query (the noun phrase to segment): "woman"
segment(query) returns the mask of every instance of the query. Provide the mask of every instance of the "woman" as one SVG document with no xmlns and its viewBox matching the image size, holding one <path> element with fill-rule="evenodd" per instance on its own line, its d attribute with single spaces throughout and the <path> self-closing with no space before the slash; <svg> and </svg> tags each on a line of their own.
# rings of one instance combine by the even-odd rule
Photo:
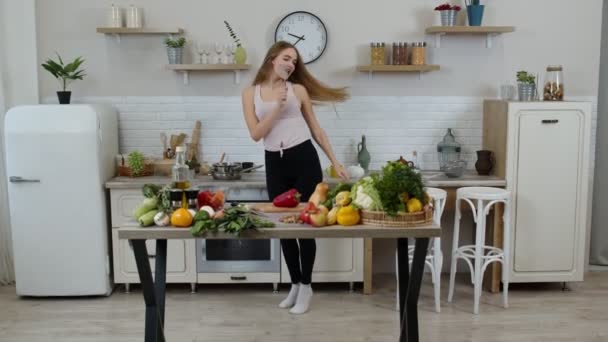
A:
<svg viewBox="0 0 608 342">
<path fill-rule="evenodd" d="M 324 152 L 341 178 L 346 180 L 350 177 L 344 167 L 337 161 L 325 132 L 320 126 L 312 107 L 312 102 L 343 101 L 348 97 L 344 88 L 331 88 L 322 84 L 309 73 L 300 59 L 296 48 L 288 42 L 281 41 L 274 44 L 269 50 L 251 86 L 243 91 L 242 98 L 244 115 L 250 134 L 254 141 L 264 140 L 267 189 L 270 199 L 292 188 L 296 188 L 301 194 L 301 200 L 306 203 L 323 177 L 319 157 L 311 141 L 311 136 Z M 308 310 L 312 294 L 311 279 L 316 249 L 315 239 L 282 239 L 281 244 L 284 258 L 288 268 L 292 283 L 291 289 L 286 299 L 278 305 L 282 308 L 291 308 L 290 313 L 301 314 Z"/>
</svg>

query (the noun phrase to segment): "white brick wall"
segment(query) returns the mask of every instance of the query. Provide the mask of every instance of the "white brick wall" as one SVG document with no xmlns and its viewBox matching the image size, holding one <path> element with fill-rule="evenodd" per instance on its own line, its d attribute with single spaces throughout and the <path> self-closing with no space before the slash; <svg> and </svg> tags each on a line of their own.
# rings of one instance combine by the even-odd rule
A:
<svg viewBox="0 0 608 342">
<path fill-rule="evenodd" d="M 419 161 L 424 169 L 438 169 L 436 146 L 449 127 L 453 128 L 457 141 L 463 145 L 463 157 L 469 161 L 468 167 L 473 169 L 476 158 L 475 152 L 481 144 L 482 97 L 412 97 L 370 96 L 366 97 L 355 97 L 341 104 L 316 107 L 315 111 L 322 126 L 326 130 L 338 159 L 347 164 L 356 163 L 357 145 L 363 134 L 367 137 L 367 146 L 372 158 L 371 168 L 378 169 L 388 160 L 396 159 L 402 155 L 408 160 L 413 150 L 418 151 Z M 222 152 L 226 152 L 228 160 L 264 163 L 262 143 L 255 143 L 250 138 L 243 119 L 240 97 L 191 97 L 166 96 L 162 97 L 87 97 L 74 100 L 80 103 L 108 103 L 114 105 L 120 113 L 120 149 L 124 154 L 137 149 L 147 154 L 161 156 L 160 132 L 164 132 L 168 135 L 184 132 L 190 136 L 195 120 L 200 120 L 203 126 L 201 141 L 203 161 L 217 161 Z M 569 99 L 594 102 L 593 141 L 593 151 L 595 151 L 595 129 L 597 121 L 597 97 L 578 97 Z M 319 149 L 323 167 L 328 166 L 329 162 Z M 54 97 L 45 102 L 55 102 Z"/>
</svg>

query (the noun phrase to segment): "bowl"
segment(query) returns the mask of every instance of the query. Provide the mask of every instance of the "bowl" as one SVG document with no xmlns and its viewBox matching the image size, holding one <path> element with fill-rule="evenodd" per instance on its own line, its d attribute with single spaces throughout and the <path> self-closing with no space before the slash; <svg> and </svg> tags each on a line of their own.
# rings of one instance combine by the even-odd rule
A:
<svg viewBox="0 0 608 342">
<path fill-rule="evenodd" d="M 445 175 L 449 178 L 456 178 L 461 177 L 466 169 L 467 162 L 464 160 L 458 160 L 450 162 L 444 166 L 443 171 Z"/>
</svg>

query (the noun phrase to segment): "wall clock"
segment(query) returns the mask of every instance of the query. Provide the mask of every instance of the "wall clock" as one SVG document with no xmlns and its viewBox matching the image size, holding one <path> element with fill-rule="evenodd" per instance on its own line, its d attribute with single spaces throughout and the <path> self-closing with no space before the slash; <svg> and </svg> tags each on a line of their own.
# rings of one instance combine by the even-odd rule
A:
<svg viewBox="0 0 608 342">
<path fill-rule="evenodd" d="M 327 30 L 324 24 L 319 17 L 311 13 L 303 11 L 297 11 L 286 15 L 279 23 L 275 31 L 275 42 L 283 40 L 292 43 L 298 50 L 301 60 L 306 64 L 313 62 L 319 58 L 323 53 L 327 45 Z"/>
</svg>

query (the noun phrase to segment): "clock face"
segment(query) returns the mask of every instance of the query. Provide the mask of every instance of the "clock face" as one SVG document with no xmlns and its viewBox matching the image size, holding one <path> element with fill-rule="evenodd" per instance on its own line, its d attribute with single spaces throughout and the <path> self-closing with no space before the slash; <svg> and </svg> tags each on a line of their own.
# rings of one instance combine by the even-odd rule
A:
<svg viewBox="0 0 608 342">
<path fill-rule="evenodd" d="M 300 59 L 306 64 L 313 62 L 321 56 L 324 51 L 327 44 L 327 31 L 324 24 L 318 17 L 313 14 L 308 12 L 298 11 L 289 14 L 282 19 L 278 25 L 275 32 L 275 42 L 283 40 L 291 43 L 297 48 L 300 55 Z"/>
</svg>

